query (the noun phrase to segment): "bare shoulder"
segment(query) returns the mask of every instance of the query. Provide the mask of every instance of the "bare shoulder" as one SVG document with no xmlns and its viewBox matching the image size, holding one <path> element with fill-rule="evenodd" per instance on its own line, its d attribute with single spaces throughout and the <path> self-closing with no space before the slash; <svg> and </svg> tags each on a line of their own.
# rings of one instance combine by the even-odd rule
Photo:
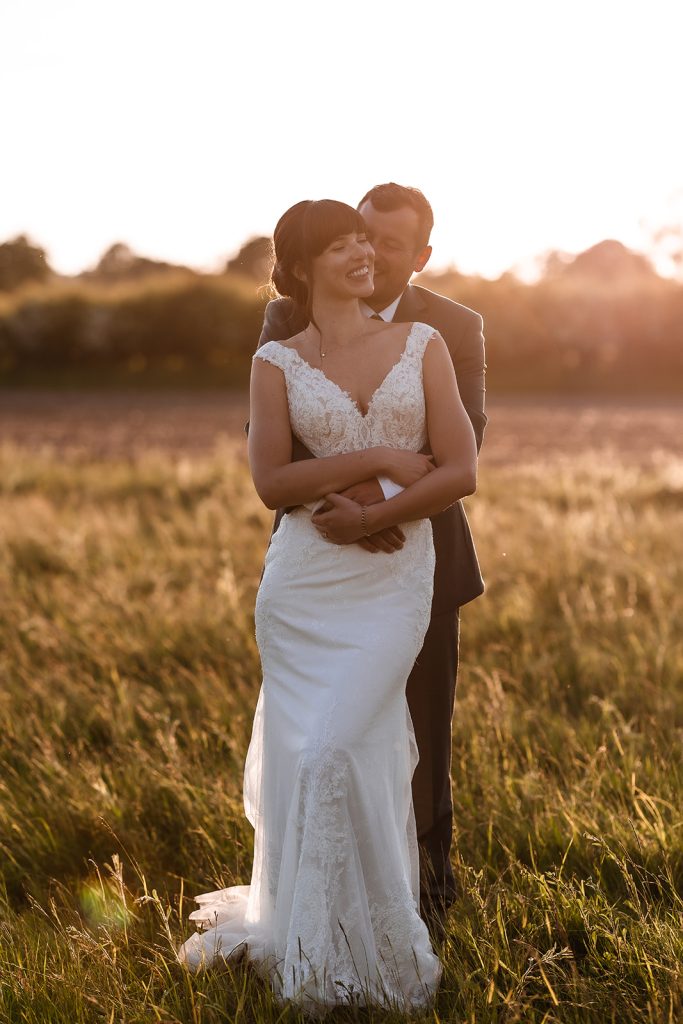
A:
<svg viewBox="0 0 683 1024">
<path fill-rule="evenodd" d="M 305 341 L 305 331 L 301 331 L 293 336 L 283 340 L 278 341 L 278 344 L 286 348 L 294 349 L 300 353 L 300 350 Z"/>
</svg>

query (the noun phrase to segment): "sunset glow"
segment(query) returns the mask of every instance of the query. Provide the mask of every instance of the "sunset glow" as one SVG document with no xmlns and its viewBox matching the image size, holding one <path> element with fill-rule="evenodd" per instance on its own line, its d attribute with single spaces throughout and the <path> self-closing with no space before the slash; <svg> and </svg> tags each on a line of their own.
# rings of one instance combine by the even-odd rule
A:
<svg viewBox="0 0 683 1024">
<path fill-rule="evenodd" d="M 5 151 L 0 241 L 24 232 L 46 248 L 53 267 L 72 274 L 93 265 L 112 242 L 121 240 L 150 257 L 216 270 L 252 234 L 269 234 L 280 212 L 301 198 L 329 196 L 354 202 L 373 184 L 391 179 L 423 188 L 436 210 L 433 267 L 453 264 L 465 272 L 494 276 L 513 266 L 528 274 L 535 256 L 550 248 L 576 252 L 610 236 L 646 252 L 654 229 L 670 222 L 683 174 L 679 127 L 681 7 L 665 2 L 547 4 L 522 0 L 518 3 L 352 2 L 333 7 L 303 0 L 246 5 L 208 0 L 187 4 L 124 0 L 112 7 L 81 0 L 5 4 L 0 15 L 0 57 Z"/>
</svg>

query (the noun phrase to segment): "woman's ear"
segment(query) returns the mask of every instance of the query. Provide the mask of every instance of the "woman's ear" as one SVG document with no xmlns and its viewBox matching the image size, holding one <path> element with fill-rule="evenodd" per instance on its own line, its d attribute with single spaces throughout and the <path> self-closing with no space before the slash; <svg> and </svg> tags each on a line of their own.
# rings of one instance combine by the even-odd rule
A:
<svg viewBox="0 0 683 1024">
<path fill-rule="evenodd" d="M 293 273 L 296 279 L 307 285 L 307 276 L 302 263 L 296 263 L 293 268 Z"/>
</svg>

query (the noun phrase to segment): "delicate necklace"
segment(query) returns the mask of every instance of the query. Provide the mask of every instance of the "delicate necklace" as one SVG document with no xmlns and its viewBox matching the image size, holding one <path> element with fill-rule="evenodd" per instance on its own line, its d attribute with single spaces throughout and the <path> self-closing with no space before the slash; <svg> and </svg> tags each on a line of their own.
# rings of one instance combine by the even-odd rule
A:
<svg viewBox="0 0 683 1024">
<path fill-rule="evenodd" d="M 322 365 L 322 359 L 327 355 L 323 348 L 323 343 L 322 332 L 320 332 L 319 349 L 319 354 L 321 363 Z M 304 335 L 307 335 L 309 324 L 304 330 Z"/>
<path fill-rule="evenodd" d="M 321 358 L 321 365 L 323 364 L 323 360 L 326 354 L 323 349 L 323 335 L 321 332 L 321 339 L 317 344 L 317 349 Z M 308 334 L 308 328 L 310 327 L 310 323 L 308 326 L 303 329 L 303 333 L 304 339 Z"/>
<path fill-rule="evenodd" d="M 318 332 L 320 333 L 319 352 L 321 364 L 326 355 L 326 351 L 323 348 L 323 339 L 322 332 Z M 309 325 L 304 329 L 304 334 L 307 334 Z"/>
</svg>

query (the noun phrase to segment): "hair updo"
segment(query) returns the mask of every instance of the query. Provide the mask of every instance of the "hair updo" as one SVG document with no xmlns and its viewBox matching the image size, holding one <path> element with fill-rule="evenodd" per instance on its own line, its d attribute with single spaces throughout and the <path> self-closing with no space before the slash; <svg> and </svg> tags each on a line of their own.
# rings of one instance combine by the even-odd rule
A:
<svg viewBox="0 0 683 1024">
<path fill-rule="evenodd" d="M 366 227 L 362 217 L 355 209 L 339 201 L 326 199 L 318 201 L 304 200 L 294 205 L 283 214 L 276 226 L 273 237 L 274 261 L 271 280 L 279 295 L 291 298 L 296 306 L 311 320 L 312 284 L 312 263 L 335 239 L 342 235 L 354 232 L 365 233 Z"/>
</svg>

